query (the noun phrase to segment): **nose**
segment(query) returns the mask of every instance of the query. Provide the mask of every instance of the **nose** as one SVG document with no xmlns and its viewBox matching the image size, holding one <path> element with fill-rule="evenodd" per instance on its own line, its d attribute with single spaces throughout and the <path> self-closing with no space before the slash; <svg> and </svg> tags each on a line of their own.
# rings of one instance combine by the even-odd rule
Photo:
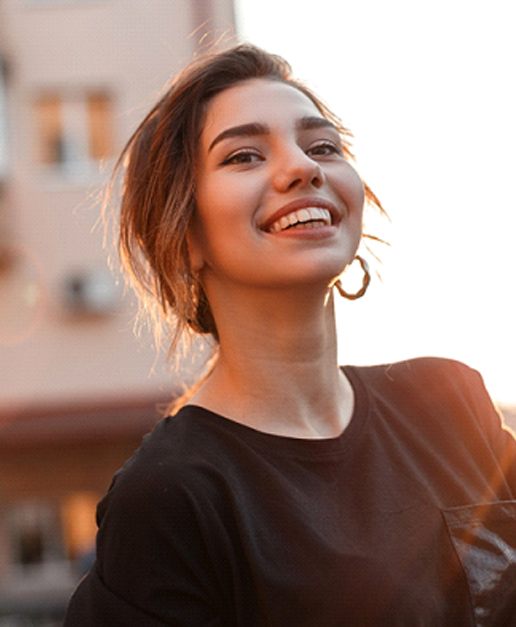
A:
<svg viewBox="0 0 516 627">
<path fill-rule="evenodd" d="M 324 184 L 324 174 L 318 162 L 311 158 L 298 145 L 295 148 L 288 150 L 277 160 L 273 177 L 273 183 L 276 190 L 282 192 L 289 191 L 294 188 L 314 187 L 318 189 Z"/>
</svg>

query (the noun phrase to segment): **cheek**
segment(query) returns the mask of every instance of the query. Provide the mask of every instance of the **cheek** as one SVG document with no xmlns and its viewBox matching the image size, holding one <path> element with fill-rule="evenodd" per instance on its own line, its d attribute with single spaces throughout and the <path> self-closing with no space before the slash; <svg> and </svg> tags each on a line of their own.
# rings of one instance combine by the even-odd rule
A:
<svg viewBox="0 0 516 627">
<path fill-rule="evenodd" d="M 348 165 L 345 170 L 342 170 L 330 177 L 330 182 L 334 190 L 347 206 L 349 213 L 349 217 L 352 221 L 361 223 L 365 200 L 365 190 L 364 185 L 359 175 L 352 167 Z"/>
<path fill-rule="evenodd" d="M 223 174 L 212 177 L 198 188 L 198 192 L 196 196 L 198 223 L 206 245 L 212 247 L 227 245 L 231 239 L 236 246 L 241 238 L 252 237 L 255 212 L 260 203 L 261 193 L 254 178 L 241 176 L 237 177 L 228 176 Z"/>
<path fill-rule="evenodd" d="M 350 195 L 353 200 L 353 206 L 357 208 L 361 213 L 364 205 L 365 197 L 365 190 L 363 182 L 361 178 L 355 169 L 350 166 L 348 173 L 349 181 Z"/>
<path fill-rule="evenodd" d="M 208 265 L 214 265 L 219 257 L 226 255 L 228 250 L 231 246 L 232 238 L 239 228 L 239 205 L 230 187 L 212 185 L 200 190 L 197 196 L 197 206 L 195 224 L 195 239 L 198 247 L 202 252 L 203 261 Z"/>
<path fill-rule="evenodd" d="M 211 222 L 215 222 L 215 216 L 218 222 L 222 222 L 231 220 L 234 214 L 238 214 L 240 204 L 245 190 L 239 189 L 233 180 L 221 174 L 211 176 L 199 184 L 196 196 L 196 203 L 200 220 L 208 227 Z"/>
</svg>

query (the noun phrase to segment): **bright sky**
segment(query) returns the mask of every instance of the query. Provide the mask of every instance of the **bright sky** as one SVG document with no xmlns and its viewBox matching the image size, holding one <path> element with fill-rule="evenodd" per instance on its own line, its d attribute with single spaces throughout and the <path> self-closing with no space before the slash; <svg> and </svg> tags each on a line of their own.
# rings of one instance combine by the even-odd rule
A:
<svg viewBox="0 0 516 627">
<path fill-rule="evenodd" d="M 294 72 L 318 93 L 354 132 L 358 169 L 388 209 L 393 224 L 384 230 L 393 247 L 381 250 L 383 283 L 375 280 L 363 300 L 337 305 L 341 363 L 375 363 L 420 355 L 439 355 L 457 358 L 480 370 L 493 397 L 500 403 L 516 404 L 516 93 L 514 81 L 516 54 L 512 0 L 434 0 L 430 1 L 390 0 L 236 0 L 241 38 L 285 56 L 293 66 Z"/>
</svg>

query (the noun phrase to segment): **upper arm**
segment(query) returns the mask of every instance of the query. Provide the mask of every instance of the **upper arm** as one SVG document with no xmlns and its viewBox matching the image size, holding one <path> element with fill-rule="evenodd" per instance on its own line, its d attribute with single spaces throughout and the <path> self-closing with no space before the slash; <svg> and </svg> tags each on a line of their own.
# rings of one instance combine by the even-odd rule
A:
<svg viewBox="0 0 516 627">
<path fill-rule="evenodd" d="M 194 625 L 214 627 L 224 624 L 220 615 L 215 576 L 198 518 L 199 513 L 186 487 L 166 476 L 146 476 L 131 472 L 129 477 L 121 476 L 99 507 L 99 530 L 97 538 L 97 562 L 95 567 L 81 583 L 70 603 L 66 625 L 77 627 L 131 625 L 150 627 Z"/>
<path fill-rule="evenodd" d="M 96 568 L 93 568 L 83 579 L 71 598 L 65 618 L 64 627 L 125 627 L 129 625 L 137 625 L 141 627 L 163 627 L 172 623 L 164 622 L 154 614 L 150 614 L 112 591 L 98 575 Z"/>
</svg>

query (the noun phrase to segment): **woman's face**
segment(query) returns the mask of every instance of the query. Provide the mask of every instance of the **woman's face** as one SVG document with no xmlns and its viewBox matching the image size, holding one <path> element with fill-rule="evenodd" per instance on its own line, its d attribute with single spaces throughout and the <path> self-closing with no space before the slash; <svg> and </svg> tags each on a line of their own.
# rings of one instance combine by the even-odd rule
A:
<svg viewBox="0 0 516 627">
<path fill-rule="evenodd" d="M 362 181 L 345 156 L 337 130 L 323 117 L 309 98 L 292 86 L 268 79 L 251 79 L 221 92 L 209 103 L 200 140 L 199 166 L 196 178 L 196 211 L 190 229 L 188 239 L 192 267 L 201 273 L 206 286 L 211 282 L 278 288 L 299 285 L 328 285 L 354 257 L 361 234 L 364 191 Z"/>
</svg>

